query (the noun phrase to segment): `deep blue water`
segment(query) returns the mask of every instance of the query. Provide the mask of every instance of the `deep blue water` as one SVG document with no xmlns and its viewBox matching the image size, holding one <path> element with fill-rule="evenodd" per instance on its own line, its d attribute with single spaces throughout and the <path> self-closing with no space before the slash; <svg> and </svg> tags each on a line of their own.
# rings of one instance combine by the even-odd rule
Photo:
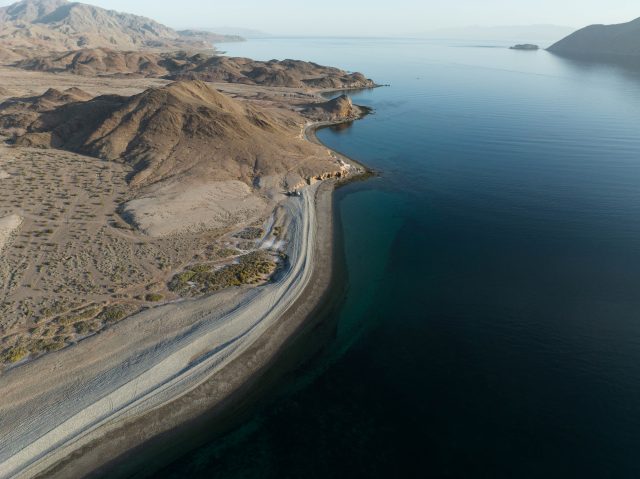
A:
<svg viewBox="0 0 640 479">
<path fill-rule="evenodd" d="M 342 188 L 336 198 L 343 225 L 348 282 L 347 298 L 339 314 L 336 335 L 324 351 L 283 385 L 275 398 L 229 435 L 217 437 L 157 473 L 155 477 L 235 478 L 414 478 L 640 478 L 640 122 L 640 73 L 631 68 L 574 62 L 546 53 L 394 39 L 271 39 L 226 46 L 230 54 L 261 58 L 299 58 L 361 71 L 390 87 L 354 94 L 355 102 L 373 107 L 376 113 L 346 129 L 320 131 L 322 142 L 376 169 L 381 177 Z"/>
</svg>

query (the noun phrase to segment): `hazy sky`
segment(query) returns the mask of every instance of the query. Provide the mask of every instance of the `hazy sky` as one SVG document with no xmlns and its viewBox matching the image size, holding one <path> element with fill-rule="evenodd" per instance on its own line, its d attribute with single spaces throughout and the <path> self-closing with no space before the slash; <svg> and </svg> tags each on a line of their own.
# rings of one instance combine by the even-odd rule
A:
<svg viewBox="0 0 640 479">
<path fill-rule="evenodd" d="M 441 28 L 480 25 L 484 26 L 550 24 L 579 27 L 594 23 L 619 23 L 640 17 L 640 1 L 636 0 L 352 0 L 324 0 L 319 2 L 304 0 L 116 0 L 89 0 L 85 2 L 108 8 L 149 16 L 172 27 L 205 27 L 228 26 L 257 29 L 277 34 L 344 34 L 363 35 L 412 34 Z M 0 5 L 12 4 L 12 0 L 0 0 Z"/>
</svg>

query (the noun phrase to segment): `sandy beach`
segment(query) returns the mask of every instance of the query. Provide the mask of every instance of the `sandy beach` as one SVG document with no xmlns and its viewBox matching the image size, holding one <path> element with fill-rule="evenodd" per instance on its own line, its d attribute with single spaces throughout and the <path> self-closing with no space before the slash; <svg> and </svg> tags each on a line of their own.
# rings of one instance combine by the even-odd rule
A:
<svg viewBox="0 0 640 479">
<path fill-rule="evenodd" d="M 0 379 L 0 392 L 4 400 L 0 408 L 0 433 L 4 439 L 0 451 L 0 477 L 33 477 L 43 473 L 47 477 L 77 477 L 85 474 L 159 433 L 166 431 L 216 405 L 263 367 L 292 333 L 304 322 L 329 281 L 330 261 L 320 261 L 318 257 L 331 258 L 331 183 L 319 183 L 306 189 L 301 198 L 290 198 L 285 205 L 289 213 L 292 240 L 288 249 L 290 267 L 274 281 L 263 287 L 229 291 L 202 299 L 168 305 L 150 310 L 76 346 L 7 372 Z M 208 385 L 205 397 L 176 408 L 172 403 L 204 385 Z M 146 425 L 136 427 L 140 433 L 123 442 L 117 432 L 141 421 Z M 153 418 L 149 414 L 167 407 L 171 403 L 172 413 Z M 83 448 L 89 452 L 76 458 L 73 453 Z"/>
</svg>

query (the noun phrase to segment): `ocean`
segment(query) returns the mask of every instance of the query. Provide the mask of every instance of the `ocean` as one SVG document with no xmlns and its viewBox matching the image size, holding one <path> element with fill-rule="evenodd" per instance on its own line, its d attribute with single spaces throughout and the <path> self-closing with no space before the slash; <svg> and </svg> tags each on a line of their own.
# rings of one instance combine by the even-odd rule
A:
<svg viewBox="0 0 640 479">
<path fill-rule="evenodd" d="M 352 94 L 355 103 L 373 108 L 373 114 L 347 128 L 322 129 L 317 136 L 327 145 L 376 170 L 377 177 L 343 187 L 335 195 L 344 246 L 346 294 L 333 320 L 336 326 L 322 350 L 276 385 L 270 397 L 223 435 L 213 430 L 170 461 L 153 460 L 131 477 L 244 479 L 253 478 L 640 478 L 640 254 L 640 67 L 572 61 L 546 52 L 509 51 L 506 44 L 415 39 L 271 38 L 224 46 L 230 55 L 266 59 L 296 58 L 362 72 L 387 87 Z"/>
</svg>

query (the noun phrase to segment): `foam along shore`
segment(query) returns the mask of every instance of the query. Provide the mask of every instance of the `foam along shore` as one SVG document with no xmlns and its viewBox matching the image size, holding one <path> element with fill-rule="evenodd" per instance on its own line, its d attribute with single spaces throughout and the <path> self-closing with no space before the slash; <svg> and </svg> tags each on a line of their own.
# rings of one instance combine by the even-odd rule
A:
<svg viewBox="0 0 640 479">
<path fill-rule="evenodd" d="M 323 182 L 305 188 L 300 197 L 288 198 L 283 205 L 288 210 L 290 239 L 287 249 L 289 267 L 272 282 L 261 287 L 232 290 L 201 299 L 171 304 L 147 311 L 73 347 L 10 370 L 0 376 L 0 438 L 0 477 L 33 477 L 47 470 L 46 477 L 76 477 L 87 473 L 106 459 L 111 459 L 158 433 L 169 430 L 191 415 L 201 413 L 226 397 L 264 366 L 310 312 L 310 304 L 283 325 L 280 320 L 295 305 L 314 300 L 321 284 L 311 280 L 320 268 L 327 268 L 326 261 L 316 261 L 316 256 L 331 249 L 331 213 L 331 183 Z M 103 440 L 107 434 L 136 421 L 143 421 L 146 413 L 156 410 L 201 387 L 205 382 L 216 383 L 207 401 L 194 403 L 177 417 L 168 417 L 167 422 L 130 437 L 126 447 Z M 89 444 L 100 444 L 93 450 L 105 452 L 93 463 L 85 457 L 81 465 L 66 463 L 63 468 L 49 469 Z M 256 351 L 256 341 L 265 345 Z M 325 219 L 318 223 L 317 212 Z M 253 356 L 245 355 L 253 347 Z"/>
</svg>

